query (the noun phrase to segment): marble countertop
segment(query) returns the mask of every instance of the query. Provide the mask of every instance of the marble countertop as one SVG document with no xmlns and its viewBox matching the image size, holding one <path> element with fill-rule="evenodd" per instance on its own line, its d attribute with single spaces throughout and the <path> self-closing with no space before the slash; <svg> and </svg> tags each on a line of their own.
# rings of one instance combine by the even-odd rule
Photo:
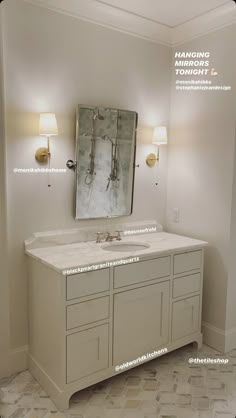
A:
<svg viewBox="0 0 236 418">
<path fill-rule="evenodd" d="M 151 256 L 160 255 L 164 255 L 176 251 L 176 252 L 201 248 L 206 246 L 207 242 L 164 232 L 157 232 L 124 237 L 120 243 L 132 242 L 149 244 L 151 246 L 143 250 L 124 252 L 107 251 L 102 248 L 106 243 L 103 242 L 98 244 L 93 241 L 81 242 L 63 245 L 57 245 L 48 247 L 32 249 L 26 249 L 24 253 L 40 261 L 58 272 L 63 273 L 67 270 L 80 268 L 94 265 L 100 263 L 113 262 L 111 261 L 124 260 L 133 257 L 139 257 L 139 261 L 147 259 Z"/>
</svg>

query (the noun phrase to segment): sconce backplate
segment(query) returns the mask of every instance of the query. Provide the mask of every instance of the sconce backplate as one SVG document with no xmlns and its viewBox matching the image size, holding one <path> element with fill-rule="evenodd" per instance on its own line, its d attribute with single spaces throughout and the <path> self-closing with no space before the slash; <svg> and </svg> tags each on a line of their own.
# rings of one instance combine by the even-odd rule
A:
<svg viewBox="0 0 236 418">
<path fill-rule="evenodd" d="M 50 155 L 48 151 L 48 148 L 42 147 L 43 148 L 39 148 L 36 152 L 35 157 L 38 162 L 42 164 L 43 162 L 43 164 L 47 164 L 48 163 L 49 155 Z"/>
<path fill-rule="evenodd" d="M 155 162 L 159 159 L 157 155 L 153 153 L 151 153 L 147 156 L 146 161 L 146 162 L 149 167 L 152 167 L 157 163 Z"/>
</svg>

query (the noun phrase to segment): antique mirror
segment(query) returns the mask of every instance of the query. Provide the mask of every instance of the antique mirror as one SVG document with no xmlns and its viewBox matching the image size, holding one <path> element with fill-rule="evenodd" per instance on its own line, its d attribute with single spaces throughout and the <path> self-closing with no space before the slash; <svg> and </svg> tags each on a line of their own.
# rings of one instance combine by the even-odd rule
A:
<svg viewBox="0 0 236 418">
<path fill-rule="evenodd" d="M 132 214 L 135 161 L 136 140 L 137 112 L 109 108 L 79 105 L 77 109 L 76 126 L 76 159 L 77 163 L 76 172 L 76 219 L 85 219 L 126 216 Z"/>
</svg>

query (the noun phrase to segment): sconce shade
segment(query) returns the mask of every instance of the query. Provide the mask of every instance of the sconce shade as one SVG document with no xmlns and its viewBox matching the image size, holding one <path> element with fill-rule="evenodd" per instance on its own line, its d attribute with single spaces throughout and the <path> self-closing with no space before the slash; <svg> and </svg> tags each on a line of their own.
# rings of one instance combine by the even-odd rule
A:
<svg viewBox="0 0 236 418">
<path fill-rule="evenodd" d="M 152 143 L 156 145 L 160 145 L 167 144 L 167 128 L 164 126 L 158 126 L 157 128 L 156 126 L 153 132 L 153 139 Z"/>
<path fill-rule="evenodd" d="M 54 113 L 44 113 L 40 114 L 40 135 L 47 136 L 54 136 L 58 135 L 57 121 Z"/>
</svg>

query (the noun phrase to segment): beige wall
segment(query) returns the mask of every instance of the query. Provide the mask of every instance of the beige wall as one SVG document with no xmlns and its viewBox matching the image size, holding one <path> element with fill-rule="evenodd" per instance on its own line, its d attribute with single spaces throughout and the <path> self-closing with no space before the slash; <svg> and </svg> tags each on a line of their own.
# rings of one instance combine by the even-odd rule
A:
<svg viewBox="0 0 236 418">
<path fill-rule="evenodd" d="M 9 219 L 9 242 L 11 301 L 11 346 L 15 348 L 23 346 L 27 343 L 27 301 L 26 264 L 23 249 L 23 242 L 32 232 L 68 228 L 89 223 L 74 220 L 73 173 L 68 171 L 65 175 L 55 175 L 51 177 L 52 187 L 47 188 L 47 179 L 44 174 L 17 175 L 12 172 L 14 167 L 24 168 L 37 166 L 34 160 L 35 150 L 45 141 L 37 135 L 39 112 L 50 111 L 57 113 L 60 136 L 52 140 L 52 166 L 64 168 L 66 160 L 74 157 L 75 135 L 75 108 L 78 103 L 110 106 L 138 111 L 139 123 L 137 161 L 141 166 L 136 172 L 134 210 L 133 215 L 122 221 L 155 219 L 164 224 L 165 212 L 166 157 L 165 152 L 158 170 L 148 168 L 145 163 L 145 156 L 153 148 L 147 145 L 151 131 L 145 128 L 161 124 L 168 124 L 169 108 L 169 91 L 171 72 L 171 49 L 54 12 L 25 3 L 21 0 L 10 0 L 4 4 L 5 17 L 7 152 L 8 167 L 7 172 Z M 160 177 L 160 186 L 156 187 L 155 182 Z"/>
<path fill-rule="evenodd" d="M 236 24 L 223 29 L 188 43 L 173 51 L 173 58 L 176 51 L 210 51 L 212 67 L 216 68 L 218 72 L 217 80 L 218 84 L 232 85 L 232 92 L 186 92 L 175 91 L 175 78 L 173 74 L 171 106 L 171 135 L 168 156 L 167 224 L 169 231 L 200 238 L 208 241 L 210 246 L 206 253 L 205 265 L 203 319 L 207 328 L 206 342 L 212 343 L 212 333 L 216 332 L 215 337 L 221 339 L 220 331 L 226 332 L 226 318 L 230 239 L 232 191 L 234 163 L 235 131 L 235 118 L 236 98 L 235 94 L 236 80 L 235 76 L 236 60 L 235 40 L 236 36 Z M 180 223 L 174 223 L 172 219 L 172 210 L 176 207 L 180 209 Z"/>
</svg>

